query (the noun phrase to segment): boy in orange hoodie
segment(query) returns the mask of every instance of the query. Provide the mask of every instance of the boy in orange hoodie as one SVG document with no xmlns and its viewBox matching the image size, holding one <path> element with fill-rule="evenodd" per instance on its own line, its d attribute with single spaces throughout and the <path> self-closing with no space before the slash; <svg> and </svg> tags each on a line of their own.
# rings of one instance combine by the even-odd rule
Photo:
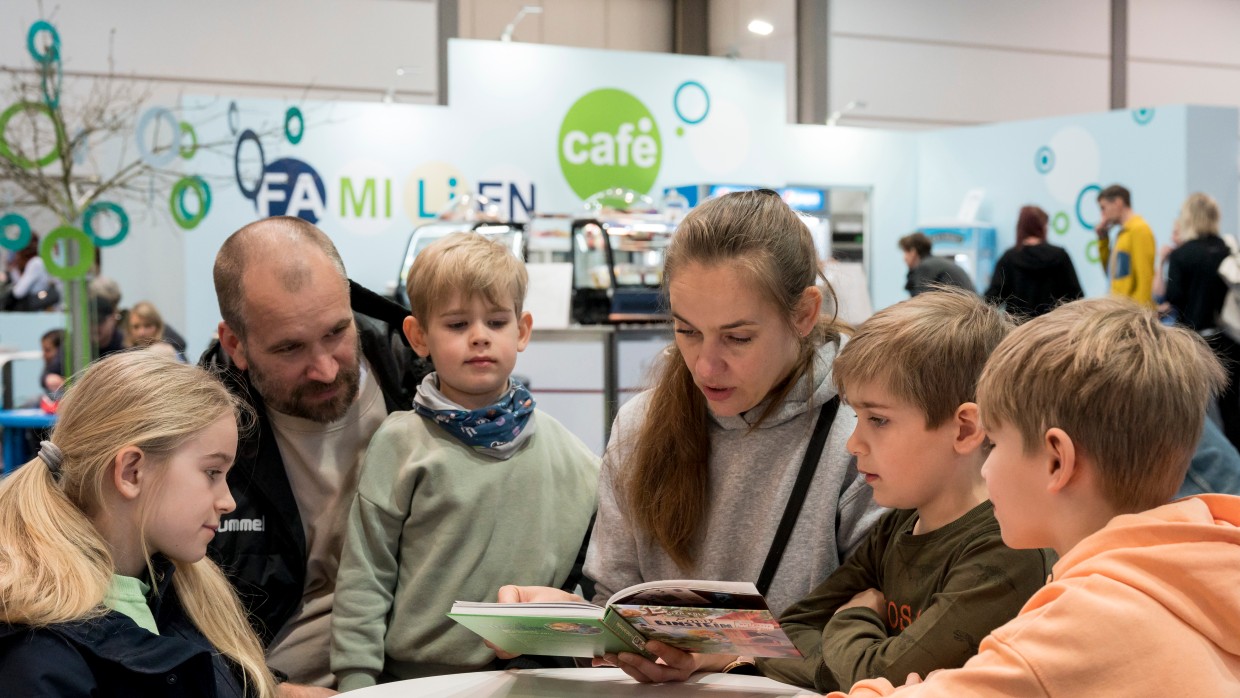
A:
<svg viewBox="0 0 1240 698">
<path fill-rule="evenodd" d="M 952 697 L 991 696 L 1192 697 L 1240 696 L 1240 594 L 1234 585 L 1240 570 L 1240 497 L 1205 494 L 1166 504 L 1178 488 L 1202 428 L 1207 402 L 1224 381 L 1223 371 L 1205 343 L 1191 331 L 1160 325 L 1154 315 L 1125 299 L 1103 298 L 1069 303 L 1020 327 L 999 345 L 984 369 L 978 390 L 982 422 L 995 446 L 982 470 L 1005 543 L 1014 548 L 1052 547 L 1060 556 L 1050 582 L 1030 599 L 1017 617 L 982 640 L 978 654 L 960 669 L 932 673 L 924 682 L 914 674 L 900 690 L 884 679 L 859 681 L 848 696 Z"/>
</svg>

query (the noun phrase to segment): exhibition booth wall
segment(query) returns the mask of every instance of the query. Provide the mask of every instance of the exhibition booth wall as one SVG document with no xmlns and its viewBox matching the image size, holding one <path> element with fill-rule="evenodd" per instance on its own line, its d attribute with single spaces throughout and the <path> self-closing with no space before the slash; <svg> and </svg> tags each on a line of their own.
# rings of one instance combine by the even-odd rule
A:
<svg viewBox="0 0 1240 698">
<path fill-rule="evenodd" d="M 334 238 L 352 278 L 382 293 L 393 287 L 412 229 L 431 220 L 457 195 L 479 193 L 497 202 L 501 215 L 527 221 L 531 213 L 576 213 L 587 196 L 608 187 L 628 187 L 658 199 L 666 188 L 687 185 L 804 186 L 868 191 L 865 267 L 873 308 L 901 301 L 906 271 L 895 241 L 920 226 L 956 222 L 962 201 L 977 189 L 983 193 L 976 220 L 996 227 L 999 252 L 1012 244 L 1016 214 L 1022 204 L 1039 204 L 1053 217 L 1051 241 L 1069 249 L 1088 295 L 1103 294 L 1106 283 L 1093 244 L 1097 189 L 1118 181 L 1132 190 L 1135 210 L 1145 216 L 1164 245 L 1180 203 L 1190 191 L 1207 191 L 1220 201 L 1224 232 L 1235 233 L 1237 213 L 1237 110 L 1174 105 L 923 133 L 787 124 L 783 65 L 753 61 L 453 39 L 449 47 L 448 106 L 274 100 L 188 96 L 149 117 L 180 127 L 176 149 L 193 155 L 169 164 L 185 175 L 171 191 L 153 192 L 124 244 L 106 248 L 103 269 L 121 284 L 157 273 L 164 282 L 154 302 L 184 331 L 194 357 L 208 344 L 219 318 L 211 277 L 212 258 L 225 238 L 242 225 L 268 215 L 297 215 L 315 222 Z M 578 346 L 523 355 L 517 372 L 541 375 L 544 361 L 556 365 L 558 387 L 598 387 L 601 355 L 588 349 L 589 361 L 563 361 Z M 636 358 L 621 355 L 621 388 L 634 389 L 658 344 L 646 342 Z M 5 318 L 3 344 L 37 349 L 39 328 Z M 586 442 L 600 449 L 603 429 L 593 413 Z M 190 150 L 192 142 L 224 145 Z M 573 429 L 570 417 L 549 409 Z"/>
</svg>

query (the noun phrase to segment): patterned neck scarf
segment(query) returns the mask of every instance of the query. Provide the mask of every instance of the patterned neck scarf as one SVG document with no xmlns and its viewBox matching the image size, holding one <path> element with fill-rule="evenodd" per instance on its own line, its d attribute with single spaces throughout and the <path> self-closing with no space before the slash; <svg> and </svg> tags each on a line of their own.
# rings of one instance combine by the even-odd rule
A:
<svg viewBox="0 0 1240 698">
<path fill-rule="evenodd" d="M 528 390 L 517 381 L 510 379 L 508 390 L 496 403 L 480 409 L 468 410 L 445 397 L 439 389 L 437 374 L 431 373 L 424 378 L 414 398 L 414 411 L 435 423 L 461 442 L 475 450 L 502 460 L 509 459 L 534 432 L 534 423 L 529 421 L 534 410 L 535 402 Z"/>
</svg>

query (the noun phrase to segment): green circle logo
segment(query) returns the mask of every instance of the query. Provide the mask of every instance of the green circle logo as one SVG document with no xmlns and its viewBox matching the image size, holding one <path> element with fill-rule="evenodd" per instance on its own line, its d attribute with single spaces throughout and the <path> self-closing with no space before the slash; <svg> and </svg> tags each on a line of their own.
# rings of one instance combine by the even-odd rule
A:
<svg viewBox="0 0 1240 698">
<path fill-rule="evenodd" d="M 583 199 L 608 188 L 621 187 L 648 194 L 656 179 L 661 165 L 661 140 L 657 124 L 648 108 L 631 94 L 617 89 L 608 88 L 591 91 L 576 101 L 565 116 L 559 134 L 559 161 L 566 180 L 575 193 Z"/>
</svg>

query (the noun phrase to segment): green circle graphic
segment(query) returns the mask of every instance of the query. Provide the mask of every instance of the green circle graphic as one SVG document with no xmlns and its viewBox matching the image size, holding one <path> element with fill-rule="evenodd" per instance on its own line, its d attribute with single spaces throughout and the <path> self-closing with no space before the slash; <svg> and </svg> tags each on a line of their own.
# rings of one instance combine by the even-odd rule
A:
<svg viewBox="0 0 1240 698">
<path fill-rule="evenodd" d="M 182 143 L 178 150 L 181 158 L 188 160 L 193 158 L 198 148 L 198 141 L 194 127 L 188 122 L 183 121 L 178 124 L 182 135 Z M 190 141 L 190 145 L 187 149 L 183 141 L 187 136 Z"/>
<path fill-rule="evenodd" d="M 195 175 L 182 178 L 175 183 L 170 194 L 170 211 L 176 223 L 185 230 L 192 230 L 205 218 L 210 208 L 211 196 L 208 184 L 202 177 Z M 197 211 L 191 214 L 185 203 L 184 198 L 185 194 L 192 192 L 197 199 Z"/>
<path fill-rule="evenodd" d="M 1095 239 L 1088 242 L 1085 248 L 1085 256 L 1087 261 L 1093 263 L 1097 263 L 1101 261 L 1099 247 L 1099 241 Z"/>
<path fill-rule="evenodd" d="M 1060 211 L 1055 213 L 1051 220 L 1051 227 L 1054 232 L 1059 235 L 1064 235 L 1068 232 L 1070 224 L 1070 220 L 1066 212 Z"/>
<path fill-rule="evenodd" d="M 10 160 L 23 169 L 31 169 L 37 166 L 42 167 L 50 165 L 58 159 L 59 151 L 64 139 L 61 122 L 57 120 L 51 108 L 46 104 L 35 102 L 18 102 L 5 109 L 0 115 L 0 155 Z M 52 121 L 57 139 L 54 148 L 47 154 L 33 161 L 14 151 L 5 134 L 9 121 L 16 115 L 25 111 L 39 112 L 44 114 Z"/>
<path fill-rule="evenodd" d="M 61 226 L 52 231 L 40 241 L 39 252 L 49 274 L 66 281 L 84 278 L 94 262 L 96 247 L 86 233 L 79 229 L 68 226 Z M 77 262 L 70 266 L 61 265 L 54 257 L 53 252 L 56 245 L 62 241 L 68 243 L 72 242 L 77 244 Z"/>
<path fill-rule="evenodd" d="M 662 153 L 661 139 L 657 123 L 648 108 L 634 96 L 620 89 L 604 88 L 587 93 L 575 102 L 564 117 L 557 142 L 561 171 L 573 191 L 583 199 L 608 188 L 621 187 L 647 193 L 651 190 L 660 170 Z"/>
</svg>

